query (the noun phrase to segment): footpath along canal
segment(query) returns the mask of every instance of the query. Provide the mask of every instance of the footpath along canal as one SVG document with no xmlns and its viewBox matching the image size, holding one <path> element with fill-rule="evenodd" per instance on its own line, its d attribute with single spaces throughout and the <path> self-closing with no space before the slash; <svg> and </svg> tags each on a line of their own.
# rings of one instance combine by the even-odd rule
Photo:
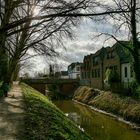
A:
<svg viewBox="0 0 140 140">
<path fill-rule="evenodd" d="M 94 140 L 140 140 L 140 132 L 137 131 L 132 129 L 131 126 L 122 122 L 121 122 L 114 118 L 103 114 L 93 110 L 88 107 L 77 103 L 73 101 L 63 100 L 59 100 L 61 101 L 53 101 L 53 103 L 65 113 L 69 118 L 77 123 L 80 127 L 94 138 Z"/>
</svg>

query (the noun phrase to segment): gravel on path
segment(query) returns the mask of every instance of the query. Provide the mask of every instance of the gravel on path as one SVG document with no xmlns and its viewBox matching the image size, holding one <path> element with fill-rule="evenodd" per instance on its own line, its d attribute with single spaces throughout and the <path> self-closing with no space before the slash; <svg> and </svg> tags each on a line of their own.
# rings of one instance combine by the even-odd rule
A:
<svg viewBox="0 0 140 140">
<path fill-rule="evenodd" d="M 14 83 L 12 87 L 12 88 L 8 94 L 8 97 L 4 97 L 0 98 L 0 140 L 20 140 L 24 139 L 24 120 L 25 114 L 24 105 L 24 101 L 21 90 L 20 86 L 16 83 Z"/>
</svg>

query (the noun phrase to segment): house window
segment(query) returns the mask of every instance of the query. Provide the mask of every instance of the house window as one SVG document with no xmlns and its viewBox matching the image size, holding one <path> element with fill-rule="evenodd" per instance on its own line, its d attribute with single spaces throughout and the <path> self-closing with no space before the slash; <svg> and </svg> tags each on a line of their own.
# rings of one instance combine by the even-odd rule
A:
<svg viewBox="0 0 140 140">
<path fill-rule="evenodd" d="M 97 75 L 97 70 L 95 68 L 95 76 L 94 76 L 96 79 Z"/>
<path fill-rule="evenodd" d="M 124 68 L 125 77 L 127 77 L 127 67 Z"/>
<path fill-rule="evenodd" d="M 88 75 L 89 72 L 86 73 L 87 77 L 88 79 L 89 77 L 89 73 Z"/>
<path fill-rule="evenodd" d="M 88 78 L 90 78 L 90 72 L 86 73 L 88 74 Z"/>
<path fill-rule="evenodd" d="M 107 53 L 107 59 L 111 58 L 110 57 L 110 53 Z"/>
<path fill-rule="evenodd" d="M 94 70 L 92 70 L 92 78 L 94 78 Z"/>
<path fill-rule="evenodd" d="M 98 69 L 98 77 L 100 77 L 100 69 Z"/>
<path fill-rule="evenodd" d="M 130 70 L 130 76 L 133 77 L 133 69 L 131 65 Z"/>
<path fill-rule="evenodd" d="M 113 70 L 113 66 L 108 67 L 112 70 Z"/>
<path fill-rule="evenodd" d="M 85 74 L 85 80 L 87 78 L 86 75 L 86 71 Z"/>
<path fill-rule="evenodd" d="M 79 71 L 80 71 L 80 67 L 77 67 L 76 70 Z"/>
<path fill-rule="evenodd" d="M 76 77 L 78 80 L 80 78 L 80 74 L 77 74 Z"/>
<path fill-rule="evenodd" d="M 93 78 L 97 78 L 100 77 L 100 69 L 94 69 L 96 70 L 92 70 L 92 76 Z"/>
<path fill-rule="evenodd" d="M 89 69 L 89 62 L 87 62 L 87 67 L 85 68 Z"/>
<path fill-rule="evenodd" d="M 107 59 L 110 59 L 115 57 L 115 52 L 113 51 L 109 52 L 107 54 Z"/>
<path fill-rule="evenodd" d="M 84 79 L 84 73 L 82 71 L 82 79 Z"/>
<path fill-rule="evenodd" d="M 115 64 L 114 69 L 114 71 L 117 71 L 117 66 Z"/>
<path fill-rule="evenodd" d="M 114 58 L 115 56 L 115 52 L 113 50 L 111 53 L 111 58 Z"/>
<path fill-rule="evenodd" d="M 93 58 L 93 66 L 96 65 L 98 65 L 99 64 L 98 59 L 98 57 L 94 57 L 96 58 Z"/>
</svg>

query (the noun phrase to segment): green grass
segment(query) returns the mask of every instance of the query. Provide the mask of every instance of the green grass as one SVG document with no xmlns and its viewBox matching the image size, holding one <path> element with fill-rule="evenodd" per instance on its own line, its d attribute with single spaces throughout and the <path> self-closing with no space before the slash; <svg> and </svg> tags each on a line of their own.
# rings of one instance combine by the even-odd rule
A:
<svg viewBox="0 0 140 140">
<path fill-rule="evenodd" d="M 26 107 L 27 114 L 25 120 L 25 126 L 26 130 L 25 131 L 26 139 L 29 140 L 91 140 L 91 139 L 87 134 L 83 132 L 70 120 L 52 103 L 48 100 L 46 96 L 43 95 L 37 91 L 30 87 L 24 84 L 21 84 L 21 86 L 23 93 L 25 99 Z"/>
</svg>

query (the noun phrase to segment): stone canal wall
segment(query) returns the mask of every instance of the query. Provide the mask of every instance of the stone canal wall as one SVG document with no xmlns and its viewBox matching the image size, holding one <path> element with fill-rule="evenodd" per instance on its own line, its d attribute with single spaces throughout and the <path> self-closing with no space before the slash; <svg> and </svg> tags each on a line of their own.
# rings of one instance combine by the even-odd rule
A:
<svg viewBox="0 0 140 140">
<path fill-rule="evenodd" d="M 112 113 L 122 117 L 126 120 L 131 121 L 140 125 L 140 102 L 139 100 L 135 100 L 130 97 L 122 96 L 113 93 L 109 91 L 103 91 L 87 87 L 88 86 L 80 86 L 75 92 L 73 98 L 75 100 L 86 104 L 92 106 L 110 113 Z"/>
</svg>

